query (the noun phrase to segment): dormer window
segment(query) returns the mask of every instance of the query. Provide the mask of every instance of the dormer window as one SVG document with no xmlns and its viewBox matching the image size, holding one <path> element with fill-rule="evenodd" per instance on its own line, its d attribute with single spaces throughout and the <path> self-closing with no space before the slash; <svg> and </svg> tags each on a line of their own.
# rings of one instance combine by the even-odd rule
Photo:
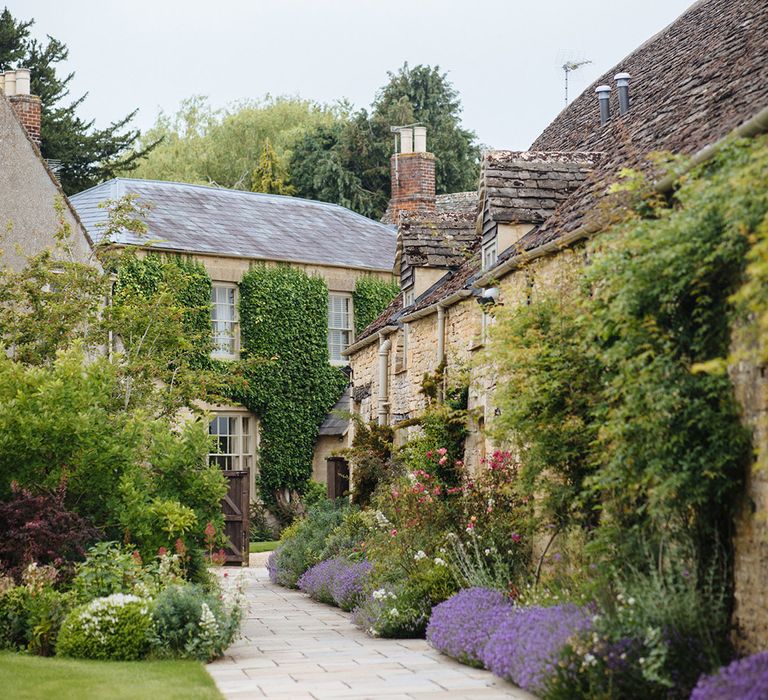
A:
<svg viewBox="0 0 768 700">
<path fill-rule="evenodd" d="M 483 245 L 482 252 L 482 270 L 488 270 L 495 266 L 498 256 L 498 242 L 496 237 L 495 237 Z"/>
<path fill-rule="evenodd" d="M 415 301 L 415 292 L 412 287 L 404 292 L 403 301 L 403 308 L 407 308 L 413 305 Z"/>
</svg>

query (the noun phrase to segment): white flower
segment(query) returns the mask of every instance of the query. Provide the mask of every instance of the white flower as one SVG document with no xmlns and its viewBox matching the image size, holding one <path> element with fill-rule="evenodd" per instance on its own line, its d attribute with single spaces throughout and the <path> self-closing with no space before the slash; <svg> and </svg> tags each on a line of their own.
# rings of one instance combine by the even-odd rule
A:
<svg viewBox="0 0 768 700">
<path fill-rule="evenodd" d="M 629 597 L 631 598 L 628 598 L 627 603 L 631 606 L 633 606 L 635 603 L 636 602 L 634 598 L 633 597 Z"/>
<path fill-rule="evenodd" d="M 591 653 L 587 653 L 584 657 L 584 662 L 588 665 L 595 665 L 596 663 L 596 658 Z"/>
<path fill-rule="evenodd" d="M 414 560 L 419 561 L 426 558 L 426 554 L 423 550 L 419 550 L 414 556 Z"/>
<path fill-rule="evenodd" d="M 387 591 L 383 588 L 372 591 L 372 596 L 374 600 L 381 600 L 387 598 Z"/>
<path fill-rule="evenodd" d="M 377 524 L 381 527 L 386 527 L 392 524 L 390 522 L 388 519 L 381 511 L 377 510 L 375 514 L 375 519 Z"/>
<path fill-rule="evenodd" d="M 399 616 L 399 612 L 397 608 L 391 608 L 389 612 L 390 616 L 394 617 L 398 617 Z"/>
<path fill-rule="evenodd" d="M 434 561 L 435 565 L 442 566 L 446 566 L 446 562 L 441 558 L 438 557 L 434 559 Z"/>
<path fill-rule="evenodd" d="M 491 551 L 491 549 L 490 548 L 486 548 L 484 551 L 484 553 L 486 556 L 490 555 Z"/>
</svg>

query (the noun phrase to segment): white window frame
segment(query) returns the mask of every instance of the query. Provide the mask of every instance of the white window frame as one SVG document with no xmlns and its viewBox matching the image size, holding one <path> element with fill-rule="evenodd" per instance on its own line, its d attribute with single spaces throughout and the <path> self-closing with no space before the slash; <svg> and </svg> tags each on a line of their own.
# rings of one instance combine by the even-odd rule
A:
<svg viewBox="0 0 768 700">
<path fill-rule="evenodd" d="M 495 266 L 498 258 L 498 242 L 495 236 L 492 240 L 483 245 L 482 252 L 482 269 L 485 270 L 489 269 Z"/>
<path fill-rule="evenodd" d="M 253 474 L 257 436 L 257 426 L 255 417 L 244 411 L 218 411 L 213 413 L 209 425 L 209 435 L 219 437 L 217 446 L 221 446 L 221 438 L 229 438 L 228 451 L 217 450 L 209 453 L 208 458 L 210 464 L 218 465 L 222 470 L 249 471 Z M 228 432 L 221 432 L 221 428 L 226 428 Z M 228 422 L 225 426 L 222 421 Z"/>
<path fill-rule="evenodd" d="M 211 289 L 211 330 L 214 346 L 211 352 L 212 357 L 219 359 L 237 359 L 239 356 L 239 326 L 238 303 L 238 289 L 236 284 L 232 283 L 213 281 Z M 214 319 L 214 311 L 219 304 L 215 298 L 216 294 L 216 290 L 221 290 L 232 291 L 232 304 L 233 308 L 231 320 L 225 319 Z M 226 350 L 216 344 L 217 333 L 214 324 L 217 323 L 229 324 L 231 331 L 231 350 Z"/>
<path fill-rule="evenodd" d="M 329 292 L 328 310 L 327 341 L 330 364 L 337 365 L 347 365 L 349 361 L 340 354 L 353 343 L 354 336 L 354 312 L 352 295 L 348 293 L 334 292 Z M 347 303 L 347 321 L 346 328 L 342 325 L 331 325 L 334 320 L 333 316 L 332 305 L 334 299 L 344 299 Z M 339 333 L 340 343 L 331 342 L 335 333 Z M 336 347 L 340 348 L 338 356 L 333 355 Z M 346 334 L 346 343 L 343 335 Z"/>
<path fill-rule="evenodd" d="M 407 308 L 411 306 L 415 303 L 415 292 L 413 286 L 411 288 L 403 292 L 403 308 Z"/>
</svg>

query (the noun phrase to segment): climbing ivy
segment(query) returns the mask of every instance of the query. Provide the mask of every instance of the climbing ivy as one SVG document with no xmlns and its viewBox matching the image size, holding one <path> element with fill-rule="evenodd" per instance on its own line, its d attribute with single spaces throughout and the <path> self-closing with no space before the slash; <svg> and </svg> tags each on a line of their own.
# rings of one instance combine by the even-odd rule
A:
<svg viewBox="0 0 768 700">
<path fill-rule="evenodd" d="M 748 431 L 743 427 L 726 367 L 739 300 L 762 321 L 766 253 L 764 243 L 768 208 L 768 140 L 730 143 L 713 161 L 685 176 L 668 205 L 630 211 L 625 221 L 599 237 L 590 249 L 591 262 L 582 279 L 582 292 L 563 298 L 540 298 L 528 307 L 500 310 L 490 349 L 499 366 L 497 398 L 503 414 L 496 424 L 503 436 L 518 443 L 524 475 L 542 477 L 521 481 L 532 497 L 549 493 L 554 523 L 578 522 L 593 530 L 597 542 L 623 557 L 680 537 L 693 541 L 702 555 L 711 554 L 713 547 L 728 540 L 733 500 L 750 454 Z M 751 262 L 747 286 L 735 295 L 743 283 L 748 258 Z"/>
<path fill-rule="evenodd" d="M 399 292 L 399 288 L 396 282 L 387 282 L 373 276 L 362 276 L 357 279 L 353 296 L 353 302 L 355 318 L 355 333 L 359 334 L 378 317 Z"/>
<path fill-rule="evenodd" d="M 244 276 L 240 284 L 241 355 L 245 361 L 251 358 L 267 358 L 265 362 L 256 364 L 247 371 L 247 387 L 234 398 L 259 416 L 261 429 L 259 475 L 262 498 L 268 503 L 275 503 L 285 489 L 303 493 L 311 473 L 312 457 L 319 424 L 338 398 L 347 382 L 346 373 L 329 365 L 327 343 L 328 290 L 324 281 L 293 267 L 256 265 Z"/>
</svg>

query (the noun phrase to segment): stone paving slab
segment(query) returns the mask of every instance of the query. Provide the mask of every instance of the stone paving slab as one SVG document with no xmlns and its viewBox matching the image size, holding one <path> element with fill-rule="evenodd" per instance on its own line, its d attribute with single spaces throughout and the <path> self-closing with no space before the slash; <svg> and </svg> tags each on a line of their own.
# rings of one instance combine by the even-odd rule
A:
<svg viewBox="0 0 768 700">
<path fill-rule="evenodd" d="M 229 700 L 246 700 L 263 698 L 281 700 L 367 700 L 537 700 L 533 695 L 495 677 L 489 672 L 462 665 L 432 649 L 424 640 L 395 640 L 370 638 L 353 625 L 348 613 L 313 601 L 300 592 L 288 590 L 271 584 L 264 566 L 265 556 L 252 556 L 251 567 L 242 570 L 246 601 L 241 638 L 229 648 L 224 657 L 206 666 L 221 692 Z M 242 575 L 229 569 L 229 576 Z"/>
</svg>

